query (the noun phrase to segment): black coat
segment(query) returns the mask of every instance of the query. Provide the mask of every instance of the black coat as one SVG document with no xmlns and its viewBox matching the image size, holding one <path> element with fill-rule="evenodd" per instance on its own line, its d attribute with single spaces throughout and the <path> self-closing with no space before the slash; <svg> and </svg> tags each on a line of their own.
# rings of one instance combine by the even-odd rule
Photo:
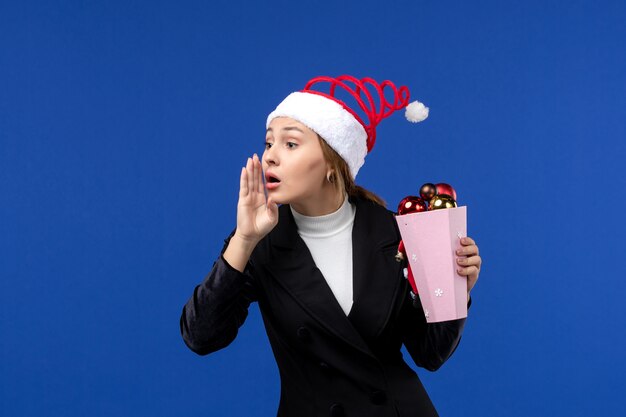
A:
<svg viewBox="0 0 626 417">
<path fill-rule="evenodd" d="M 291 417 L 336 416 L 437 416 L 436 411 L 416 374 L 403 360 L 401 349 L 403 342 L 416 365 L 434 372 L 453 354 L 461 336 L 466 319 L 427 324 L 419 301 L 413 302 L 409 293 L 410 287 L 403 275 L 404 264 L 395 260 L 400 235 L 392 212 L 374 203 L 356 198 L 349 198 L 357 207 L 352 234 L 353 252 L 353 305 L 347 317 L 343 311 L 316 265 L 305 243 L 298 235 L 296 225 L 288 205 L 279 206 L 279 223 L 256 247 L 243 273 L 234 269 L 220 256 L 207 276 L 184 306 L 180 321 L 181 334 L 187 346 L 199 355 L 205 355 L 225 347 L 233 341 L 247 316 L 249 304 L 257 300 L 278 366 L 281 380 L 281 393 L 278 416 Z M 225 240 L 224 251 L 232 235 Z"/>
</svg>

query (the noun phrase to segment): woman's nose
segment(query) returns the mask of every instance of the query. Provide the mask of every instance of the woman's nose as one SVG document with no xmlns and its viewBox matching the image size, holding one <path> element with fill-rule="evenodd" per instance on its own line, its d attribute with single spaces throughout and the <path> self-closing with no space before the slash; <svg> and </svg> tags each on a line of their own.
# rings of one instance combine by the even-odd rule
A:
<svg viewBox="0 0 626 417">
<path fill-rule="evenodd" d="M 270 148 L 265 151 L 262 157 L 263 162 L 267 163 L 269 165 L 275 165 L 276 163 L 276 158 L 274 154 Z"/>
</svg>

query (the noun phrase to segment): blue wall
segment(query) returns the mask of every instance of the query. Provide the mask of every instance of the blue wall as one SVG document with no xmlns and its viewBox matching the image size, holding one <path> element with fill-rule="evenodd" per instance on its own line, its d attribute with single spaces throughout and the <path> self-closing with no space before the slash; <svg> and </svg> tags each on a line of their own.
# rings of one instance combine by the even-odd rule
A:
<svg viewBox="0 0 626 417">
<path fill-rule="evenodd" d="M 222 416 L 275 415 L 279 397 L 279 377 L 256 303 L 236 340 L 227 349 L 202 358 L 184 347 L 178 328 L 182 306 L 210 268 L 235 220 L 239 172 L 247 157 L 263 150 L 265 118 L 278 102 L 313 76 L 349 74 L 403 83 L 432 110 L 429 120 L 413 126 L 397 114 L 380 124 L 378 141 L 356 181 L 384 197 L 392 206 L 425 182 L 450 182 L 458 191 L 460 204 L 468 206 L 468 233 L 480 244 L 483 266 L 462 344 L 448 363 L 436 373 L 417 370 L 442 416 L 626 416 L 625 387 L 624 277 L 623 226 L 626 99 L 626 7 L 622 1 L 412 2 L 271 2 L 195 1 L 182 4 L 160 1 L 60 2 L 1 2 L 0 14 L 0 414 L 4 416 Z"/>
</svg>

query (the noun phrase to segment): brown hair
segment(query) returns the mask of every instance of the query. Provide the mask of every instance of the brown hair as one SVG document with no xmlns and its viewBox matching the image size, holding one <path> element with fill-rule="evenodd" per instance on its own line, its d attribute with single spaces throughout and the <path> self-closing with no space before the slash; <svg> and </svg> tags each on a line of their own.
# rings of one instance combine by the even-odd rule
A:
<svg viewBox="0 0 626 417">
<path fill-rule="evenodd" d="M 343 158 L 318 134 L 319 141 L 322 149 L 325 160 L 328 162 L 333 170 L 333 174 L 330 178 L 333 185 L 338 191 L 346 192 L 351 197 L 357 197 L 365 199 L 386 207 L 386 202 L 380 197 L 374 193 L 360 186 L 356 185 L 351 175 L 349 167 Z"/>
</svg>

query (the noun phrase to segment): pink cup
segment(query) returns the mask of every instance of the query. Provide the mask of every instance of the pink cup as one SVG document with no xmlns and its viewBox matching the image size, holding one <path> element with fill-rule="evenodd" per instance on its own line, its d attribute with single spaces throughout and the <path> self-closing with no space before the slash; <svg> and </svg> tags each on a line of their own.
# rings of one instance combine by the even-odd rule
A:
<svg viewBox="0 0 626 417">
<path fill-rule="evenodd" d="M 424 309 L 426 321 L 431 323 L 458 319 L 467 317 L 467 278 L 456 273 L 458 268 L 456 250 L 461 249 L 460 238 L 467 236 L 466 206 L 447 209 L 440 209 L 431 211 L 395 216 L 397 221 L 410 265 L 413 272 L 421 303 Z"/>
</svg>

